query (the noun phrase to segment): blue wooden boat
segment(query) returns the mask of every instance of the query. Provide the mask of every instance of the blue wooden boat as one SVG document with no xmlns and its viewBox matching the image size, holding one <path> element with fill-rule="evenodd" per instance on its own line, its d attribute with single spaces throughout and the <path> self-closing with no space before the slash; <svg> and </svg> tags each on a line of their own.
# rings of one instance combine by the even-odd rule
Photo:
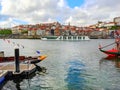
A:
<svg viewBox="0 0 120 90">
<path fill-rule="evenodd" d="M 7 75 L 7 71 L 0 71 L 0 86 L 5 80 L 5 76 Z"/>
</svg>

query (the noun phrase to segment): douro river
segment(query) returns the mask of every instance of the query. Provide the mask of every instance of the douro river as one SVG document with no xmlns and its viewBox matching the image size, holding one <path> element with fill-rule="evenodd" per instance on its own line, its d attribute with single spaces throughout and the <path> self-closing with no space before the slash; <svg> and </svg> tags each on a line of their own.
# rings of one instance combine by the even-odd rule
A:
<svg viewBox="0 0 120 90">
<path fill-rule="evenodd" d="M 39 50 L 41 55 L 46 54 L 47 58 L 43 61 L 38 64 L 40 66 L 45 68 L 47 72 L 42 72 L 36 71 L 34 75 L 33 76 L 26 79 L 20 80 L 22 79 L 12 80 L 6 81 L 1 89 L 4 90 L 120 90 L 120 61 L 118 60 L 109 60 L 105 59 L 106 55 L 99 51 L 99 44 L 103 45 L 102 46 L 110 44 L 114 42 L 114 39 L 92 39 L 89 41 L 45 41 L 29 39 L 12 39 L 8 42 L 1 39 L 0 42 L 0 51 L 4 51 L 5 52 L 5 56 L 9 56 L 14 55 L 14 46 L 17 45 L 20 49 L 20 55 L 30 56 L 33 55 L 40 55 L 36 53 L 37 50 Z M 106 47 L 110 49 L 112 47 Z M 24 48 L 21 47 L 25 46 L 24 47 Z"/>
</svg>

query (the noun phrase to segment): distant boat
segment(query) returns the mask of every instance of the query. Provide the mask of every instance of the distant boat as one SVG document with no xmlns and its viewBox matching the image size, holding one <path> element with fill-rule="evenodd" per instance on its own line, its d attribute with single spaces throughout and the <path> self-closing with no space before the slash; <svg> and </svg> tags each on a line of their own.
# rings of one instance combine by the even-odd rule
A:
<svg viewBox="0 0 120 90">
<path fill-rule="evenodd" d="M 40 39 L 42 40 L 61 40 L 70 41 L 68 40 L 72 41 L 83 40 L 89 40 L 91 39 L 87 36 L 45 36 Z"/>
</svg>

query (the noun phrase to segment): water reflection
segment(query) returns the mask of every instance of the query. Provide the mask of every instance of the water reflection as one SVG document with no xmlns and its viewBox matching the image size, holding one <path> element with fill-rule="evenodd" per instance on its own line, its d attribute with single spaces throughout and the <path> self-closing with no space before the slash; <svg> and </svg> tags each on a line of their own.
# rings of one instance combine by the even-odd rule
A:
<svg viewBox="0 0 120 90">
<path fill-rule="evenodd" d="M 100 63 L 101 66 L 102 63 L 109 62 L 113 63 L 116 68 L 120 68 L 120 58 L 116 57 L 105 57 L 107 58 L 102 58 L 99 63 Z"/>
<path fill-rule="evenodd" d="M 30 83 L 30 79 L 32 79 L 35 75 L 35 73 L 34 73 L 30 75 L 22 78 L 14 77 L 8 77 L 9 81 L 8 80 L 5 84 L 4 82 L 4 87 L 1 88 L 1 90 L 22 90 L 21 87 L 21 81 L 22 83 L 25 78 L 28 82 L 29 83 L 25 85 L 29 87 Z"/>
<path fill-rule="evenodd" d="M 116 62 L 111 60 L 101 59 L 102 56 L 103 58 L 103 53 L 101 53 L 98 49 L 98 44 L 101 43 L 105 43 L 107 46 L 107 43 L 111 43 L 114 41 L 110 39 L 107 40 L 105 39 L 100 40 L 100 39 L 95 40 L 91 40 L 88 42 L 81 41 L 77 42 L 59 41 L 53 41 L 47 42 L 49 41 L 31 40 L 16 40 L 16 42 L 19 42 L 25 46 L 26 48 L 20 52 L 23 55 L 28 55 L 26 56 L 32 55 L 36 55 L 34 51 L 37 50 L 44 50 L 40 52 L 42 53 L 40 54 L 47 54 L 48 56 L 48 58 L 46 60 L 39 64 L 41 66 L 45 66 L 47 69 L 47 73 L 45 73 L 44 75 L 40 75 L 42 74 L 38 72 L 37 73 L 32 79 L 25 79 L 17 84 L 18 89 L 20 84 L 20 90 L 120 90 L 120 69 L 116 67 L 119 67 L 118 62 Z M 11 80 L 12 81 L 8 81 L 2 90 L 17 90 L 16 87 L 16 83 Z M 11 55 L 13 51 L 13 49 L 11 50 L 5 43 L 2 48 L 1 46 L 1 50 L 5 50 L 5 55 Z M 27 48 L 28 44 L 31 46 L 28 46 L 33 48 L 31 49 Z M 99 62 L 100 60 L 100 64 Z"/>
<path fill-rule="evenodd" d="M 119 58 L 107 57 L 106 58 L 102 58 L 99 63 L 100 67 L 99 73 L 101 74 L 99 74 L 101 85 L 105 90 L 120 90 L 120 85 L 119 87 L 120 81 L 120 59 Z"/>
<path fill-rule="evenodd" d="M 32 83 L 32 79 L 36 76 L 39 75 L 40 76 L 46 73 L 46 69 L 47 68 L 43 67 L 36 66 L 36 71 L 35 72 L 31 74 L 26 76 L 27 75 L 20 77 L 22 78 L 15 76 L 17 77 L 8 77 L 7 80 L 9 80 L 5 82 L 4 85 L 3 84 L 0 88 L 0 90 L 34 90 L 32 89 L 37 90 L 41 90 L 41 88 L 45 88 L 46 87 L 41 87 L 40 84 L 38 86 L 34 86 L 30 83 Z M 23 86 L 22 84 L 23 82 Z M 36 88 L 38 89 L 35 89 Z"/>
<path fill-rule="evenodd" d="M 69 63 L 70 67 L 69 68 L 67 72 L 68 72 L 67 75 L 67 76 L 65 80 L 67 82 L 68 90 L 82 90 L 84 88 L 85 80 L 83 76 L 82 77 L 82 73 L 86 72 L 85 71 L 84 67 L 86 66 L 81 62 L 77 60 L 75 60 L 70 62 Z"/>
</svg>

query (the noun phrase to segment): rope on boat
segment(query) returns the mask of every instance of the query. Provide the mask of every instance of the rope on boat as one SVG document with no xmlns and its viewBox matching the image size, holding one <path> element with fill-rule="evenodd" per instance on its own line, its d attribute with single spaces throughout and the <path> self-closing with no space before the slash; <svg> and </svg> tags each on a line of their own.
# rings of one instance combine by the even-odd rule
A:
<svg viewBox="0 0 120 90">
<path fill-rule="evenodd" d="M 116 43 L 117 42 L 114 42 L 110 44 L 102 47 L 99 48 L 102 49 L 112 45 Z"/>
<path fill-rule="evenodd" d="M 15 47 L 16 47 L 24 49 L 25 47 L 25 46 L 19 43 L 14 42 L 8 39 L 3 39 L 4 41 L 14 46 Z M 37 54 L 39 54 L 41 53 L 39 52 L 43 50 L 33 50 L 35 49 L 31 47 L 27 47 L 29 46 L 26 47 L 32 50 L 36 51 Z"/>
</svg>

